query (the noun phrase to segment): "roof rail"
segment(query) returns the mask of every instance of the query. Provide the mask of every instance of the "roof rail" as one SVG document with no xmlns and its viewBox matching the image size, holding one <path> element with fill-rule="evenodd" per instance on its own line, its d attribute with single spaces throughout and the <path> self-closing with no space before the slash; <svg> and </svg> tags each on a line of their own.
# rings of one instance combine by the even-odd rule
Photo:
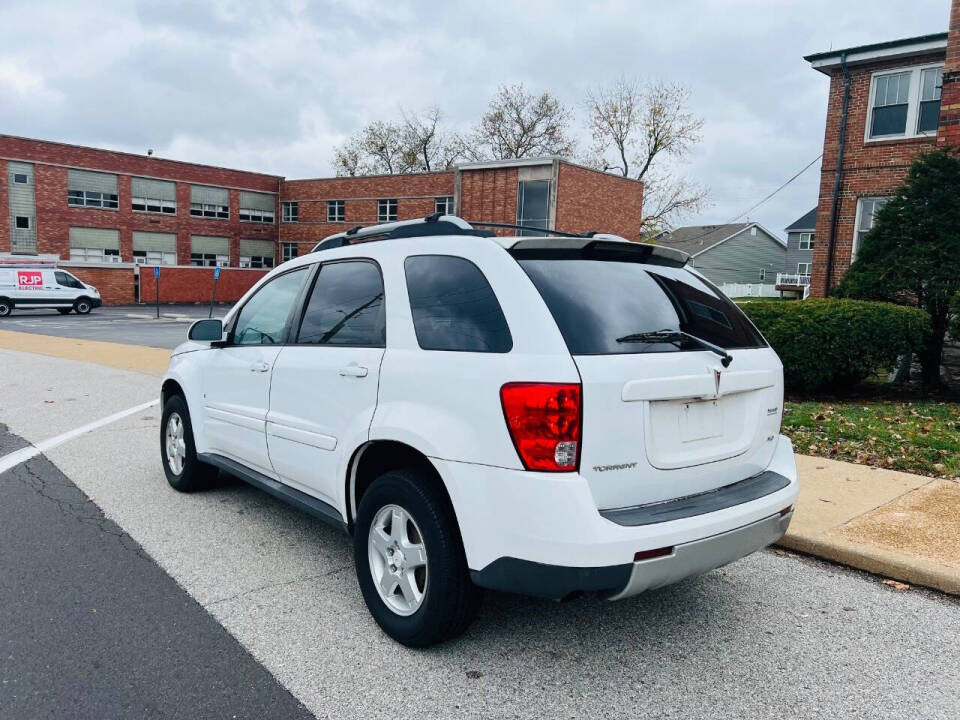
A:
<svg viewBox="0 0 960 720">
<path fill-rule="evenodd" d="M 448 215 L 437 212 L 423 218 L 366 226 L 355 226 L 346 231 L 326 237 L 313 248 L 311 252 L 339 247 L 351 244 L 376 240 L 423 235 L 449 235 L 458 234 L 462 235 L 485 236 L 493 234 L 474 229 L 469 223 L 454 215 Z"/>
</svg>

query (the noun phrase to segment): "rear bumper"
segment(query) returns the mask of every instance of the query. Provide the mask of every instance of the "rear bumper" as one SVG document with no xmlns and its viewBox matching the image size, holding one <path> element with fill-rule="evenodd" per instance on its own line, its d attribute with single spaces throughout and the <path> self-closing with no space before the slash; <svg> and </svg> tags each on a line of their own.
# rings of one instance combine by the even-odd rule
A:
<svg viewBox="0 0 960 720">
<path fill-rule="evenodd" d="M 799 490 L 791 440 L 781 435 L 767 472 L 780 477 L 777 488 L 763 496 L 689 516 L 635 525 L 599 512 L 585 479 L 574 473 L 532 473 L 433 459 L 447 485 L 457 516 L 472 577 L 477 584 L 495 589 L 549 597 L 561 597 L 576 591 L 595 591 L 615 597 L 625 597 L 721 566 L 777 541 L 787 529 L 791 515 L 779 513 L 794 504 Z M 672 547 L 671 554 L 634 563 L 636 552 Z"/>
</svg>

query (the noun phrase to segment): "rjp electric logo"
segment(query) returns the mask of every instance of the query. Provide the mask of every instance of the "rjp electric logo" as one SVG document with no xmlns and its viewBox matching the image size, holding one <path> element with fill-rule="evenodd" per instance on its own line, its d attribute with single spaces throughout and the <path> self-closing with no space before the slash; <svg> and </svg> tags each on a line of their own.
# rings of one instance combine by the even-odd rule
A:
<svg viewBox="0 0 960 720">
<path fill-rule="evenodd" d="M 43 285 L 42 271 L 21 271 L 23 270 L 17 272 L 18 284 L 19 288 L 25 290 L 42 289 Z"/>
</svg>

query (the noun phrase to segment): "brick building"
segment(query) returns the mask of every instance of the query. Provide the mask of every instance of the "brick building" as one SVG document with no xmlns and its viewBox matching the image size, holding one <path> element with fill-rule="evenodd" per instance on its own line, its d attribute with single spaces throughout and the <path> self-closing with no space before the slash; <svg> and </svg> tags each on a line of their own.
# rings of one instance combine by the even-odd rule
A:
<svg viewBox="0 0 960 720">
<path fill-rule="evenodd" d="M 960 0 L 952 0 L 949 32 L 823 52 L 804 57 L 812 67 L 830 77 L 821 177 L 811 275 L 811 295 L 822 296 L 837 283 L 852 262 L 862 237 L 872 226 L 874 214 L 905 178 L 911 163 L 920 152 L 943 144 L 960 145 Z"/>
<path fill-rule="evenodd" d="M 152 272 L 139 274 L 140 266 L 163 266 L 159 298 L 164 302 L 198 302 L 211 298 L 214 274 L 202 267 L 219 266 L 223 269 L 217 298 L 234 301 L 271 266 L 309 250 L 325 236 L 358 225 L 422 217 L 439 210 L 479 221 L 526 224 L 572 231 L 601 230 L 636 238 L 642 206 L 642 183 L 592 170 L 553 157 L 468 164 L 449 171 L 416 174 L 291 180 L 278 176 L 179 162 L 152 157 L 0 135 L 0 216 L 10 220 L 0 224 L 0 255 L 56 258 L 82 279 L 98 287 L 108 304 L 153 300 L 157 289 Z"/>
</svg>

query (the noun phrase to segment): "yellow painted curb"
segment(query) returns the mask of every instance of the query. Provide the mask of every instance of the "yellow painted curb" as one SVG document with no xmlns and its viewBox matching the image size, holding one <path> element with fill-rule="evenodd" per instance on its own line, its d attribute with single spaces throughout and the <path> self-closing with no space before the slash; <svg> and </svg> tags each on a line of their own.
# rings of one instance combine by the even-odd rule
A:
<svg viewBox="0 0 960 720">
<path fill-rule="evenodd" d="M 37 334 L 0 330 L 0 349 L 39 354 L 104 365 L 115 368 L 159 376 L 163 375 L 168 366 L 171 353 L 170 350 L 116 343 L 49 336 Z"/>
</svg>

